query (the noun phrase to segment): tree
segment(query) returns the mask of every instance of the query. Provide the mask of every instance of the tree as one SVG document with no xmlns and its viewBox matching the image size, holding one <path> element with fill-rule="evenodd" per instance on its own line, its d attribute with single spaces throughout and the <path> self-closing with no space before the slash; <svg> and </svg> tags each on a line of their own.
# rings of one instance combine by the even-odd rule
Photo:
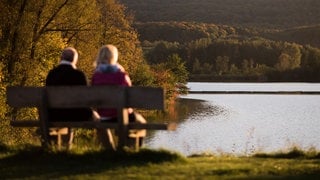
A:
<svg viewBox="0 0 320 180">
<path fill-rule="evenodd" d="M 203 62 L 202 71 L 204 74 L 212 74 L 213 66 L 213 64 L 210 64 L 206 62 L 204 64 Z"/>
<path fill-rule="evenodd" d="M 83 70 L 90 76 L 92 69 L 92 64 L 98 50 L 102 44 L 112 43 L 118 47 L 120 52 L 120 62 L 132 76 L 134 81 L 140 82 L 151 74 L 146 65 L 138 39 L 138 35 L 131 26 L 132 18 L 125 13 L 125 7 L 114 0 L 96 0 L 96 4 L 89 0 L 80 1 L 72 0 L 44 1 L 27 0 L 23 1 L 1 1 L 0 6 L 3 9 L 1 19 L 2 20 L 1 29 L 1 47 L 1 61 L 6 62 L 6 67 L 9 77 L 11 83 L 13 79 L 17 79 L 14 83 L 22 85 L 31 77 L 28 70 L 33 69 L 44 62 L 48 63 L 44 68 L 50 68 L 57 63 L 61 49 L 66 46 L 74 46 L 79 52 L 80 57 L 79 68 Z M 144 70 L 150 73 L 139 73 L 139 68 L 138 64 L 145 66 Z M 51 47 L 44 47 L 44 40 L 51 44 Z M 47 55 L 51 50 L 52 58 L 49 60 Z M 46 54 L 46 59 L 42 58 L 40 55 Z M 55 43 L 57 47 L 52 47 Z M 53 37 L 51 39 L 46 37 Z M 16 74 L 20 75 L 18 78 Z"/>
<path fill-rule="evenodd" d="M 192 73 L 195 74 L 200 74 L 201 72 L 201 66 L 200 62 L 198 58 L 197 57 L 193 63 L 192 68 Z"/>
<path fill-rule="evenodd" d="M 187 83 L 188 75 L 188 71 L 186 69 L 185 64 L 179 56 L 178 54 L 174 54 L 169 56 L 167 61 L 166 63 L 167 69 L 171 69 L 170 70 L 173 74 L 174 75 L 175 83 L 185 84 Z"/>
<path fill-rule="evenodd" d="M 228 72 L 229 68 L 229 57 L 227 56 L 218 56 L 215 62 L 216 62 L 216 70 L 218 75 L 222 75 L 223 73 Z"/>
<path fill-rule="evenodd" d="M 236 75 L 240 74 L 240 70 L 239 69 L 235 64 L 231 64 L 230 69 L 230 73 Z"/>
<path fill-rule="evenodd" d="M 284 43 L 282 52 L 280 56 L 279 57 L 279 62 L 280 60 L 283 61 L 278 63 L 288 63 L 285 65 L 287 65 L 286 69 L 291 70 L 297 68 L 299 68 L 301 63 L 301 59 L 302 53 L 301 55 L 300 47 L 296 44 L 294 44 Z M 285 56 L 287 57 L 280 57 L 284 55 L 283 54 L 287 55 Z M 283 62 L 286 61 L 288 62 Z"/>
<path fill-rule="evenodd" d="M 36 86 L 43 85 L 44 79 L 49 69 L 58 62 L 61 49 L 67 45 L 66 41 L 62 35 L 63 30 L 57 25 L 70 24 L 68 17 L 70 14 L 77 15 L 82 14 L 81 10 L 78 9 L 78 13 L 66 13 L 67 17 L 62 16 L 62 12 L 70 10 L 70 7 L 74 5 L 70 0 L 48 1 L 37 1 L 33 0 L 11 1 L 0 1 L 0 15 L 1 19 L 0 32 L 0 40 L 1 60 L 3 77 L 2 84 L 4 87 L 10 85 L 16 85 L 25 86 L 29 85 Z M 23 139 L 30 141 L 34 139 L 27 129 L 18 130 L 16 129 L 13 130 L 9 125 L 9 119 L 0 124 L 0 131 L 4 134 L 13 134 L 9 137 L 5 136 L 0 137 L 1 142 L 7 142 L 14 143 L 10 140 L 18 141 Z M 0 96 L 2 110 L 5 110 L 5 114 L 10 117 L 20 116 L 24 118 L 33 118 L 36 114 L 36 110 L 25 110 L 17 111 L 7 108 L 4 102 L 4 89 L 2 89 Z M 66 29 L 72 28 L 69 26 L 62 26 Z M 16 134 L 20 138 L 13 138 Z M 74 18 L 78 20 L 79 18 Z"/>
<path fill-rule="evenodd" d="M 156 85 L 154 75 L 143 57 L 141 48 L 135 31 L 131 26 L 131 17 L 126 15 L 124 6 L 118 3 L 114 0 L 96 0 L 98 1 L 86 0 L 81 1 L 73 0 L 40 1 L 32 0 L 27 0 L 15 1 L 5 0 L 0 2 L 0 16 L 1 20 L 0 31 L 0 66 L 2 70 L 0 76 L 3 78 L 1 82 L 4 88 L 9 85 L 31 86 L 42 86 L 47 73 L 54 66 L 59 62 L 60 54 L 62 49 L 67 46 L 73 46 L 79 51 L 79 68 L 85 71 L 89 78 L 93 70 L 92 64 L 94 60 L 99 47 L 103 44 L 112 43 L 118 47 L 120 54 L 119 61 L 126 69 L 130 75 L 135 85 Z M 36 115 L 36 110 L 23 111 L 19 112 L 8 110 L 3 106 L 6 112 L 2 114 L 17 116 L 20 115 L 31 118 Z M 0 105 L 5 105 L 5 90 L 1 88 L 0 99 Z M 0 126 L 0 131 L 5 130 L 12 131 L 8 126 L 9 122 L 5 120 L 6 124 Z"/>
<path fill-rule="evenodd" d="M 160 42 L 156 42 L 155 46 L 146 54 L 147 59 L 150 64 L 154 64 L 161 63 L 165 62 L 168 57 L 173 54 L 177 53 L 177 51 L 179 47 L 179 43 L 172 43 L 164 41 L 158 41 Z"/>
<path fill-rule="evenodd" d="M 173 103 L 177 95 L 177 93 L 175 85 L 175 78 L 170 70 L 168 69 L 166 64 L 164 63 L 158 63 L 160 64 L 156 64 L 152 65 L 152 70 L 153 74 L 155 77 L 155 84 L 156 84 L 164 88 L 166 97 L 165 97 L 167 105 Z"/>
<path fill-rule="evenodd" d="M 275 68 L 279 71 L 283 71 L 291 69 L 290 58 L 290 56 L 288 54 L 284 53 L 282 53 L 279 57 L 278 62 L 275 66 Z"/>
<path fill-rule="evenodd" d="M 8 19 L 2 23 L 1 30 L 6 34 L 0 38 L 4 42 L 0 48 L 6 52 L 1 60 L 6 62 L 7 77 L 7 81 L 17 85 L 40 84 L 44 80 L 40 78 L 35 81 L 31 82 L 33 72 L 41 71 L 42 68 L 48 68 L 57 62 L 57 54 L 60 53 L 61 49 L 67 45 L 76 46 L 76 43 L 71 43 L 71 41 L 80 31 L 88 31 L 88 25 L 94 24 L 88 21 L 90 19 L 95 20 L 91 17 L 85 18 L 86 13 L 84 12 L 85 8 L 90 9 L 94 4 L 90 6 L 89 1 L 83 1 L 79 2 L 74 0 L 44 1 L 27 0 L 23 1 L 9 1 L 3 2 L 2 7 L 4 7 L 10 11 Z M 52 55 L 50 58 L 48 54 Z M 39 55 L 46 55 L 44 57 Z"/>
</svg>

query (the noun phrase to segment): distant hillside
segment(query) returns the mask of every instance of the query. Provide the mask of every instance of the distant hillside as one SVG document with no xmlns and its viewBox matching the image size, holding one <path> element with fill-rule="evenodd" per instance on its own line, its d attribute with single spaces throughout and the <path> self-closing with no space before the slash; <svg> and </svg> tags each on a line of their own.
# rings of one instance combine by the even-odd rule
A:
<svg viewBox="0 0 320 180">
<path fill-rule="evenodd" d="M 272 40 L 277 41 L 283 41 L 292 42 L 303 45 L 309 45 L 320 48 L 320 25 L 316 26 L 302 27 L 280 30 L 259 29 L 241 28 L 236 28 L 231 26 L 189 22 L 148 22 L 144 23 L 138 22 L 134 23 L 134 27 L 138 32 L 140 41 L 147 41 L 151 42 L 164 40 L 162 41 L 185 43 L 203 38 L 210 38 L 214 39 L 223 38 L 232 38 L 245 39 L 251 37 L 261 37 Z"/>
<path fill-rule="evenodd" d="M 320 0 L 174 0 L 176 1 L 168 0 L 120 0 L 135 16 L 136 20 L 141 22 L 162 21 L 190 21 L 238 26 L 253 27 L 278 28 L 289 28 L 303 26 L 315 25 L 320 24 Z"/>
<path fill-rule="evenodd" d="M 277 31 L 266 33 L 262 33 L 259 35 L 272 40 L 283 41 L 294 42 L 299 44 L 308 45 L 306 44 L 316 47 L 320 48 L 320 25 L 317 26 L 303 27 L 294 28 L 285 30 Z"/>
<path fill-rule="evenodd" d="M 204 38 L 212 38 L 214 39 L 219 38 L 223 38 L 231 35 L 235 35 L 236 31 L 233 27 L 224 25 L 224 26 L 220 25 L 200 23 L 186 22 L 150 22 L 142 23 L 136 22 L 138 23 L 134 23 L 134 28 L 138 30 L 139 36 L 140 41 L 151 41 L 149 42 L 159 41 L 164 40 L 162 41 L 174 42 L 185 43 L 196 40 Z"/>
</svg>

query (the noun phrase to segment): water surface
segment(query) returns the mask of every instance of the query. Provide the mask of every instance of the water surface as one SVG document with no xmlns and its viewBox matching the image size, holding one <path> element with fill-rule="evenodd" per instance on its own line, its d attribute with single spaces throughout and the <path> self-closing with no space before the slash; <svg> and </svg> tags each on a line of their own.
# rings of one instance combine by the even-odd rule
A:
<svg viewBox="0 0 320 180">
<path fill-rule="evenodd" d="M 204 153 L 243 155 L 248 155 L 259 152 L 267 152 L 286 151 L 293 147 L 298 147 L 304 150 L 315 149 L 320 151 L 320 95 L 282 95 L 250 94 L 190 94 L 186 96 L 181 96 L 182 99 L 189 100 L 193 99 L 200 100 L 203 110 L 193 114 L 189 114 L 181 119 L 176 131 L 171 132 L 165 131 L 157 131 L 148 138 L 146 146 L 152 148 L 163 148 L 179 152 L 185 155 Z M 188 85 L 192 90 L 201 91 L 205 90 L 210 91 L 224 90 L 265 91 L 320 91 L 320 84 L 298 83 L 189 83 Z"/>
</svg>

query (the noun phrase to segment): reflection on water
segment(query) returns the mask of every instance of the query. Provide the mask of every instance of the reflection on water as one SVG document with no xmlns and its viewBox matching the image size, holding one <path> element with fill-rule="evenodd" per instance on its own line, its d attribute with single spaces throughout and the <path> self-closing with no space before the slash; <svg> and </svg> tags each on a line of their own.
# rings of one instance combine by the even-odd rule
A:
<svg viewBox="0 0 320 180">
<path fill-rule="evenodd" d="M 218 115 L 223 113 L 228 110 L 220 106 L 214 105 L 212 105 L 206 101 L 205 100 L 188 98 L 180 98 L 176 100 L 175 112 L 175 116 L 170 120 L 173 121 L 178 122 L 180 123 L 185 121 L 191 117 L 197 118 L 202 116 L 202 114 L 206 114 L 212 116 Z"/>
<path fill-rule="evenodd" d="M 184 105 L 179 113 L 180 122 L 176 131 L 171 132 L 165 131 L 157 131 L 147 139 L 146 146 L 150 148 L 163 148 L 179 152 L 186 155 L 201 153 L 231 154 L 238 155 L 248 155 L 259 152 L 273 152 L 281 150 L 285 151 L 295 146 L 305 150 L 312 148 L 320 150 L 320 111 L 320 95 L 223 95 L 201 94 L 191 94 L 183 97 L 179 102 Z"/>
</svg>

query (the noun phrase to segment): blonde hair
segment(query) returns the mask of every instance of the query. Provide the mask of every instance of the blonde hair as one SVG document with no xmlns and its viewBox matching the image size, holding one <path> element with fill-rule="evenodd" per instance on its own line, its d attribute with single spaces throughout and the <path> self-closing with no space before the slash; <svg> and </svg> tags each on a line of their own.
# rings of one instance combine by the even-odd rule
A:
<svg viewBox="0 0 320 180">
<path fill-rule="evenodd" d="M 98 55 L 95 62 L 95 66 L 99 64 L 113 64 L 111 65 L 117 64 L 118 58 L 118 50 L 114 45 L 108 44 L 101 47 L 98 53 Z"/>
</svg>

